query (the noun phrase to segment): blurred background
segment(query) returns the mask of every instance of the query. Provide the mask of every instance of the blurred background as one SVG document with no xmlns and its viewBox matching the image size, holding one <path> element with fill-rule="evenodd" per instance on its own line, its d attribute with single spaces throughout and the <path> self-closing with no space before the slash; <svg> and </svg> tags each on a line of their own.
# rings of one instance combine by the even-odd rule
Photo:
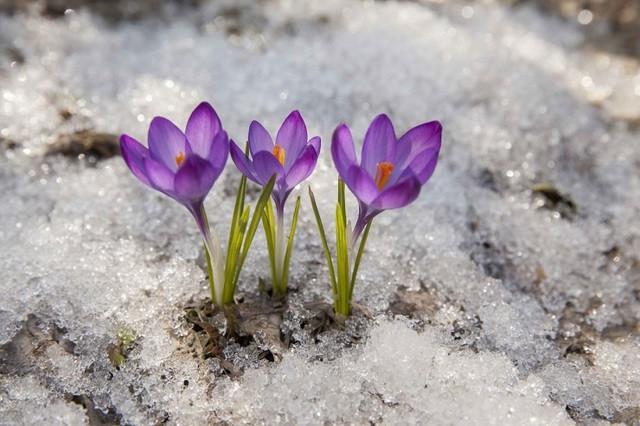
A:
<svg viewBox="0 0 640 426">
<path fill-rule="evenodd" d="M 515 8 L 527 5 L 533 5 L 544 13 L 566 20 L 575 22 L 581 25 L 581 30 L 587 35 L 588 43 L 598 48 L 625 55 L 637 57 L 640 53 L 640 2 L 633 0 L 488 0 L 453 2 L 442 0 L 404 0 L 419 2 L 436 6 L 451 3 L 462 5 L 501 3 Z M 69 9 L 89 8 L 113 22 L 145 18 L 158 13 L 166 3 L 173 3 L 177 6 L 186 7 L 195 7 L 207 2 L 215 2 L 215 0 L 140 0 L 136 1 L 118 0 L 0 0 L 0 11 L 11 14 L 20 11 L 36 11 L 50 17 L 62 16 Z M 239 13 L 243 7 L 229 2 L 229 9 L 239 9 L 235 13 Z M 268 3 L 268 0 L 257 0 L 258 3 Z M 235 12 L 227 11 L 231 16 Z"/>
</svg>

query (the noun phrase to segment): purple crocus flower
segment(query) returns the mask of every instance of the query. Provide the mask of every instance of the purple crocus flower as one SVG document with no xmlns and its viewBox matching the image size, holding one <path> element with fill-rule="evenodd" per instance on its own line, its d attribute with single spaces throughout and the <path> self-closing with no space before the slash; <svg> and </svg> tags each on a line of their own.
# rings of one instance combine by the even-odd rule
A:
<svg viewBox="0 0 640 426">
<path fill-rule="evenodd" d="M 275 203 L 276 219 L 273 229 L 273 245 L 269 244 L 269 252 L 274 268 L 272 272 L 272 286 L 274 294 L 285 294 L 287 285 L 288 269 L 286 248 L 286 242 L 284 236 L 284 206 L 287 199 L 294 187 L 307 178 L 315 168 L 320 150 L 321 142 L 318 136 L 307 140 L 307 129 L 303 119 L 298 111 L 292 111 L 284 121 L 276 136 L 275 143 L 262 125 L 256 121 L 252 122 L 249 129 L 248 141 L 251 160 L 235 143 L 231 144 L 231 156 L 238 169 L 249 179 L 264 187 L 272 176 L 276 175 L 275 185 L 271 195 Z"/>
<path fill-rule="evenodd" d="M 187 208 L 195 218 L 203 234 L 206 228 L 202 214 L 203 201 L 226 165 L 229 149 L 229 142 L 227 134 L 222 128 L 219 118 L 210 104 L 203 102 L 194 110 L 189 119 L 184 133 L 170 121 L 162 117 L 155 117 L 151 122 L 148 133 L 148 149 L 130 136 L 123 134 L 120 141 L 122 155 L 127 165 L 138 179 L 147 185 L 171 197 Z"/>
<path fill-rule="evenodd" d="M 184 133 L 170 121 L 162 117 L 155 117 L 151 122 L 148 133 L 148 149 L 130 136 L 123 134 L 120 141 L 122 155 L 127 165 L 138 179 L 145 184 L 169 196 L 185 206 L 194 217 L 203 236 L 204 242 L 211 258 L 217 290 L 220 295 L 222 291 L 222 264 L 219 240 L 215 228 L 212 236 L 203 211 L 203 201 L 224 168 L 228 159 L 229 141 L 227 134 L 222 128 L 219 118 L 210 104 L 203 102 L 195 108 L 189 119 Z"/>
<path fill-rule="evenodd" d="M 274 143 L 270 135 L 259 122 L 253 121 L 250 126 L 248 138 L 249 148 L 252 159 L 250 159 L 244 154 L 243 150 L 234 143 L 231 144 L 231 157 L 238 169 L 249 179 L 262 186 L 266 185 L 270 178 L 275 174 L 277 177 L 272 196 L 276 206 L 276 211 L 281 212 L 287 199 L 293 188 L 308 177 L 315 168 L 320 150 L 320 137 L 316 136 L 307 141 L 307 128 L 299 112 L 297 110 L 290 113 L 283 123 L 278 132 Z"/>
<path fill-rule="evenodd" d="M 414 201 L 418 196 L 422 186 L 431 176 L 435 169 L 441 144 L 442 125 L 437 121 L 431 121 L 412 128 L 397 140 L 392 122 L 387 115 L 381 114 L 374 119 L 365 134 L 360 164 L 357 159 L 352 135 L 345 123 L 337 127 L 333 135 L 331 148 L 333 160 L 341 178 L 359 201 L 360 210 L 351 239 L 353 245 L 369 221 L 384 210 L 403 207 Z"/>
</svg>

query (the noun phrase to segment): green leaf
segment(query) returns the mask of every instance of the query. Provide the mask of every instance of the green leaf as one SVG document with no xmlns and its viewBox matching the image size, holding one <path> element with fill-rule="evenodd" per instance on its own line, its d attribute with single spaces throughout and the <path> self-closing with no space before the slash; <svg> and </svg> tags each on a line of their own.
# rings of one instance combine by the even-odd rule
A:
<svg viewBox="0 0 640 426">
<path fill-rule="evenodd" d="M 283 269 L 283 276 L 281 285 L 285 288 L 280 289 L 284 295 L 288 281 L 288 276 L 291 253 L 297 222 L 300 204 L 300 195 L 297 198 L 293 216 L 285 254 Z"/>
<path fill-rule="evenodd" d="M 349 301 L 350 279 L 349 268 L 348 249 L 346 235 L 346 224 L 343 218 L 343 207 L 338 203 L 336 207 L 336 237 L 337 259 L 337 265 L 338 273 L 337 278 L 338 288 L 338 292 L 340 299 L 338 304 L 339 308 L 338 313 L 345 315 L 349 315 L 350 305 Z"/>
<path fill-rule="evenodd" d="M 346 213 L 345 190 L 345 184 L 343 180 L 339 178 L 338 181 L 338 202 L 341 207 L 341 212 L 343 221 L 346 225 L 347 222 Z"/>
<path fill-rule="evenodd" d="M 127 347 L 131 345 L 137 336 L 136 331 L 132 328 L 128 326 L 122 326 L 117 330 L 116 334 L 116 338 L 122 347 L 126 349 Z"/>
<path fill-rule="evenodd" d="M 212 266 L 209 252 L 205 244 L 203 244 L 207 266 L 208 281 L 209 281 L 211 295 L 214 305 L 217 305 L 215 290 L 214 280 Z M 208 219 L 205 210 L 203 206 L 202 211 L 204 220 L 208 228 Z"/>
<path fill-rule="evenodd" d="M 227 255 L 227 262 L 225 266 L 224 276 L 225 282 L 222 299 L 224 304 L 232 302 L 235 289 L 235 283 L 234 279 L 237 274 L 239 275 L 239 270 L 238 259 L 251 208 L 248 205 L 244 210 L 237 224 L 234 235 L 230 236 L 232 239 L 231 250 Z"/>
<path fill-rule="evenodd" d="M 275 255 L 275 237 L 276 233 L 275 228 L 275 217 L 274 213 L 273 204 L 271 200 L 269 200 L 263 213 L 266 215 L 267 224 L 269 225 L 269 232 L 274 245 L 269 247 L 270 255 Z M 266 227 L 265 230 L 266 232 Z"/>
<path fill-rule="evenodd" d="M 217 301 L 216 299 L 214 282 L 213 273 L 210 257 L 210 254 L 205 244 L 203 244 L 207 265 L 207 270 L 208 278 L 210 286 L 210 290 L 212 299 L 214 305 L 217 305 Z"/>
<path fill-rule="evenodd" d="M 309 188 L 309 195 L 317 225 L 322 242 L 325 256 L 330 274 L 334 299 L 337 300 L 338 294 L 335 272 L 332 259 L 327 240 L 323 224 L 317 205 L 314 195 L 310 186 Z"/>
<path fill-rule="evenodd" d="M 247 179 L 245 175 L 241 175 L 236 197 L 229 234 L 228 245 L 227 250 L 227 254 L 231 253 L 234 240 L 233 236 L 236 234 L 236 228 L 241 217 L 244 209 L 244 205 L 246 190 Z M 245 145 L 245 155 L 248 155 L 249 151 L 249 145 L 247 141 Z M 225 267 L 225 276 L 229 266 L 228 261 Z"/>
<path fill-rule="evenodd" d="M 272 176 L 272 177 L 264 188 L 261 195 L 257 201 L 255 210 L 245 236 L 244 243 L 242 249 L 242 254 L 240 257 L 232 283 L 232 295 L 238 280 L 241 269 L 248 253 L 260 221 L 262 212 L 264 211 L 274 186 L 275 185 L 276 175 Z M 248 213 L 247 215 L 247 221 L 248 219 Z"/>
<path fill-rule="evenodd" d="M 239 234 L 244 235 L 249 219 L 251 208 L 252 207 L 249 205 L 245 207 L 245 208 L 240 219 Z"/>
<path fill-rule="evenodd" d="M 275 248 L 276 231 L 275 228 L 275 220 L 273 204 L 270 198 L 262 214 L 262 221 L 266 239 L 270 264 L 272 288 L 276 285 L 276 271 Z"/>
<path fill-rule="evenodd" d="M 353 292 L 358 271 L 360 263 L 364 250 L 372 222 L 371 219 L 367 224 L 363 233 L 362 237 L 357 254 L 355 260 L 352 273 L 350 285 L 349 297 L 350 301 L 353 296 Z"/>
<path fill-rule="evenodd" d="M 270 265 L 272 281 L 275 280 L 275 274 L 276 276 L 275 267 L 275 228 L 273 212 L 273 207 L 270 199 L 266 207 L 262 212 L 261 216 L 268 250 Z M 273 282 L 272 285 L 276 285 Z"/>
<path fill-rule="evenodd" d="M 109 349 L 108 350 L 107 354 L 109 359 L 114 367 L 119 370 L 122 364 L 126 359 L 121 353 L 122 349 L 118 347 L 114 346 Z"/>
<path fill-rule="evenodd" d="M 222 301 L 223 304 L 230 303 L 233 298 L 234 285 L 233 280 L 237 267 L 237 262 L 247 221 L 246 217 L 249 213 L 250 207 L 249 206 L 239 215 L 234 214 L 235 217 L 232 226 L 232 232 L 230 231 L 229 237 L 227 257 L 225 265 L 224 276 L 225 284 L 224 282 Z"/>
<path fill-rule="evenodd" d="M 233 245 L 235 240 L 236 230 L 242 214 L 246 189 L 247 178 L 243 175 L 241 178 L 239 185 L 235 202 L 229 234 L 227 250 L 227 261 L 225 267 L 225 276 L 227 275 L 228 271 L 232 264 L 229 259 L 231 252 L 232 254 Z"/>
</svg>

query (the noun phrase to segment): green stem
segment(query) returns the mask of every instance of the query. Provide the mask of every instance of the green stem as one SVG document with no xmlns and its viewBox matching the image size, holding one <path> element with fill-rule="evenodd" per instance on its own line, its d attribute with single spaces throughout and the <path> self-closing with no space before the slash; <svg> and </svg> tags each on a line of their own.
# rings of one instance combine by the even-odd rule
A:
<svg viewBox="0 0 640 426">
<path fill-rule="evenodd" d="M 216 297 L 215 286 L 213 278 L 213 273 L 209 250 L 207 249 L 207 245 L 205 242 L 203 245 L 204 248 L 207 265 L 207 270 L 208 278 L 210 289 L 212 302 L 216 305 Z"/>
<path fill-rule="evenodd" d="M 273 286 L 273 291 L 279 295 L 282 295 L 286 293 L 286 284 L 288 283 L 283 282 L 283 273 L 285 257 L 285 248 L 284 225 L 284 207 L 276 204 L 275 242 L 275 260 L 276 274 Z"/>
<path fill-rule="evenodd" d="M 212 233 L 211 231 L 204 206 L 193 213 L 202 233 L 205 247 L 205 254 L 207 257 L 209 280 L 214 304 L 221 305 L 222 301 L 222 292 L 224 285 L 224 268 L 222 256 L 222 249 L 217 231 L 214 225 Z"/>
<path fill-rule="evenodd" d="M 217 229 L 213 226 L 212 233 L 212 241 L 214 254 L 212 260 L 212 264 L 216 294 L 216 299 L 220 304 L 224 303 L 223 296 L 223 291 L 225 282 L 224 275 L 224 263 L 222 253 L 222 248 Z"/>
<path fill-rule="evenodd" d="M 328 243 L 324 227 L 314 195 L 310 186 L 308 190 L 313 211 L 318 229 L 320 235 L 327 264 L 329 271 L 332 287 L 334 303 L 334 309 L 338 312 L 338 303 L 339 299 L 338 294 L 337 280 L 331 253 Z"/>
<path fill-rule="evenodd" d="M 298 195 L 295 205 L 289 233 L 287 240 L 287 242 L 283 266 L 283 273 L 282 280 L 283 284 L 282 290 L 283 294 L 286 293 L 288 284 L 289 271 L 293 242 L 297 225 L 297 220 L 299 212 L 300 204 L 300 198 Z"/>
<path fill-rule="evenodd" d="M 276 278 L 275 253 L 275 229 L 272 203 L 270 201 L 262 213 L 262 220 L 268 249 L 269 259 L 272 281 L 272 289 L 275 293 Z"/>
<path fill-rule="evenodd" d="M 372 221 L 369 221 L 365 227 L 361 242 L 355 259 L 352 271 L 350 286 L 349 295 L 349 300 L 351 300 L 353 296 L 353 292 L 361 259 L 364 251 Z"/>
</svg>

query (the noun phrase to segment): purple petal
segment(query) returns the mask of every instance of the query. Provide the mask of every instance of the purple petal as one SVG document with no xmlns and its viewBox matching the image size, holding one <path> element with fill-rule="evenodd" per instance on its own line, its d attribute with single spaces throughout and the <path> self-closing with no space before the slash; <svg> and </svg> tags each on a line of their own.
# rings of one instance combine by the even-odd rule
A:
<svg viewBox="0 0 640 426">
<path fill-rule="evenodd" d="M 288 188 L 293 188 L 308 177 L 313 171 L 316 165 L 318 157 L 318 153 L 313 145 L 309 145 L 303 152 L 292 166 L 286 176 L 286 183 Z"/>
<path fill-rule="evenodd" d="M 319 136 L 316 136 L 314 137 L 308 141 L 308 145 L 312 146 L 315 150 L 317 154 L 319 154 L 321 149 L 321 140 Z"/>
<path fill-rule="evenodd" d="M 346 174 L 345 183 L 354 194 L 358 200 L 362 201 L 365 204 L 370 204 L 378 195 L 380 191 L 374 182 L 372 177 L 364 170 L 360 166 L 354 165 L 349 168 Z"/>
<path fill-rule="evenodd" d="M 170 121 L 162 117 L 155 117 L 151 122 L 148 134 L 149 149 L 151 158 L 161 163 L 174 172 L 179 168 L 176 159 L 180 154 L 187 155 L 192 151 L 184 134 Z"/>
<path fill-rule="evenodd" d="M 149 186 L 152 186 L 146 172 L 143 161 L 145 158 L 149 158 L 149 152 L 147 148 L 134 139 L 124 133 L 120 140 L 121 153 L 125 162 L 132 172 L 140 181 Z"/>
<path fill-rule="evenodd" d="M 215 181 L 219 175 L 209 162 L 195 155 L 191 155 L 186 158 L 175 176 L 175 187 L 176 199 L 186 205 L 190 203 L 197 203 L 202 201 L 210 191 Z"/>
<path fill-rule="evenodd" d="M 394 163 L 396 155 L 396 146 L 397 142 L 393 126 L 388 116 L 382 113 L 375 118 L 369 127 L 365 135 L 362 150 L 362 166 L 371 177 L 375 176 L 377 164 L 385 162 Z"/>
<path fill-rule="evenodd" d="M 415 127 L 406 132 L 398 141 L 396 154 L 396 158 L 394 164 L 397 170 L 402 171 L 410 165 L 418 155 L 427 150 L 439 151 L 441 143 L 442 127 L 438 121 L 432 121 Z"/>
<path fill-rule="evenodd" d="M 229 153 L 229 140 L 226 131 L 220 131 L 215 136 L 212 142 L 210 150 L 208 157 L 206 157 L 215 170 L 221 172 L 224 168 L 227 162 L 228 157 Z"/>
<path fill-rule="evenodd" d="M 298 157 L 300 153 L 307 143 L 307 131 L 306 126 L 299 112 L 296 110 L 289 114 L 278 131 L 276 138 L 276 144 L 280 145 L 285 151 L 285 156 L 284 169 L 289 170 Z"/>
<path fill-rule="evenodd" d="M 173 197 L 175 192 L 174 187 L 175 173 L 170 170 L 162 164 L 150 158 L 144 160 L 144 165 L 152 187 L 168 195 Z"/>
<path fill-rule="evenodd" d="M 371 204 L 372 207 L 381 210 L 397 208 L 403 207 L 414 201 L 420 193 L 421 185 L 417 178 L 411 177 L 389 187 L 384 190 L 375 198 Z"/>
<path fill-rule="evenodd" d="M 277 178 L 276 183 L 279 185 L 284 185 L 284 169 L 280 163 L 271 152 L 265 151 L 260 151 L 254 156 L 253 161 L 254 168 L 261 185 L 266 185 L 273 175 L 276 174 Z"/>
<path fill-rule="evenodd" d="M 230 148 L 230 152 L 232 160 L 240 172 L 244 175 L 249 179 L 260 185 L 264 185 L 265 184 L 258 176 L 255 171 L 254 165 L 251 161 L 237 145 L 235 142 L 232 142 Z"/>
<path fill-rule="evenodd" d="M 331 150 L 333 161 L 340 176 L 345 180 L 350 167 L 357 164 L 357 160 L 352 136 L 350 130 L 345 124 L 341 124 L 336 129 L 333 134 L 331 146 Z"/>
<path fill-rule="evenodd" d="M 416 156 L 402 175 L 408 174 L 409 172 L 416 176 L 422 185 L 431 177 L 435 169 L 437 163 L 439 151 L 434 149 L 427 149 Z M 397 180 L 403 180 L 402 176 Z"/>
<path fill-rule="evenodd" d="M 215 136 L 220 132 L 222 128 L 219 118 L 211 105 L 207 102 L 203 102 L 195 108 L 190 117 L 187 124 L 185 134 L 193 153 L 198 155 L 203 158 L 207 158 Z"/>
<path fill-rule="evenodd" d="M 271 137 L 264 127 L 257 121 L 253 121 L 250 125 L 248 138 L 249 142 L 249 147 L 252 157 L 256 155 L 257 152 L 262 151 L 267 151 L 271 152 L 274 147 L 273 141 Z"/>
</svg>

